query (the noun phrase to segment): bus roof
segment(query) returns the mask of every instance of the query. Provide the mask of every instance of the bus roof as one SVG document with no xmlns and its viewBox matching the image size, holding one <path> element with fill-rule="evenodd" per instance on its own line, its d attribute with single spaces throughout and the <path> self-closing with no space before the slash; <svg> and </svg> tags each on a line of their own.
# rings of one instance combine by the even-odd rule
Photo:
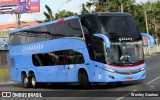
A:
<svg viewBox="0 0 160 100">
<path fill-rule="evenodd" d="M 40 26 L 52 24 L 58 22 L 62 20 L 66 21 L 67 20 L 73 19 L 78 17 L 76 14 L 75 16 L 65 17 L 67 18 L 62 18 L 60 19 L 47 22 L 38 24 L 33 26 L 24 27 L 24 28 L 17 29 L 10 31 L 10 34 L 21 31 L 33 28 L 40 27 Z"/>
<path fill-rule="evenodd" d="M 78 17 L 91 16 L 130 16 L 132 15 L 128 13 L 114 12 L 98 12 L 96 13 L 89 13 L 78 15 Z"/>
<path fill-rule="evenodd" d="M 130 16 L 132 15 L 128 13 L 114 12 L 99 12 L 95 13 L 91 13 L 76 15 L 64 18 L 61 18 L 61 19 L 48 22 L 38 24 L 34 26 L 30 26 L 23 28 L 17 29 L 10 31 L 10 34 L 21 31 L 28 29 L 39 27 L 45 25 L 52 24 L 57 22 L 63 19 L 64 21 L 69 20 L 74 18 L 78 18 L 79 16 L 79 18 L 87 16 L 99 16 L 97 15 L 104 16 Z"/>
</svg>

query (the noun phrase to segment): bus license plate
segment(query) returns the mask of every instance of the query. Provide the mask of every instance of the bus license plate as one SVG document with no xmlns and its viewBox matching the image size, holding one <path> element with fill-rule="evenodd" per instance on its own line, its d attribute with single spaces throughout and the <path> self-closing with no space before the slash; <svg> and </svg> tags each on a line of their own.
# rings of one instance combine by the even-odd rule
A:
<svg viewBox="0 0 160 100">
<path fill-rule="evenodd" d="M 126 81 L 132 81 L 132 78 L 126 78 Z"/>
</svg>

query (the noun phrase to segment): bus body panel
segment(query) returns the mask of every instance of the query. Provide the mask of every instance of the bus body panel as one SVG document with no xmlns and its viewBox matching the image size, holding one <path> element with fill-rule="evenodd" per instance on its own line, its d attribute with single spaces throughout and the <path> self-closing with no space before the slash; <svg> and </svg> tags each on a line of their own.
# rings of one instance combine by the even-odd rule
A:
<svg viewBox="0 0 160 100">
<path fill-rule="evenodd" d="M 84 41 L 76 39 L 68 38 L 62 38 L 64 39 L 59 39 L 46 41 L 39 43 L 26 44 L 22 46 L 10 46 L 11 49 L 10 56 L 11 59 L 14 59 L 15 66 L 13 67 L 11 67 L 11 79 L 15 81 L 20 82 L 21 80 L 21 75 L 22 71 L 25 71 L 28 75 L 29 71 L 33 71 L 35 74 L 36 78 L 38 82 L 78 82 L 77 73 L 78 73 L 78 69 L 83 68 L 85 68 L 88 73 L 89 67 L 87 67 L 87 69 L 85 64 L 80 64 L 72 65 L 74 64 L 68 65 L 63 65 L 47 66 L 43 67 L 45 66 L 36 67 L 34 66 L 32 60 L 32 56 L 33 54 L 49 52 L 57 51 L 62 50 L 66 50 L 71 49 L 80 53 L 84 54 L 85 63 L 88 62 L 88 63 L 90 62 L 88 52 L 87 54 L 87 49 L 85 44 Z M 92 80 L 90 77 L 89 80 Z M 17 71 L 13 70 L 16 69 Z"/>
</svg>

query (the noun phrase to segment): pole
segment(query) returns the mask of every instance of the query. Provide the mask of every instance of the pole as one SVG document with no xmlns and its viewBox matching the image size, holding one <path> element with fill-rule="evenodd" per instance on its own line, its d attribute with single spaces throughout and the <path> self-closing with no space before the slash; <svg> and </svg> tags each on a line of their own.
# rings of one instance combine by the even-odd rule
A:
<svg viewBox="0 0 160 100">
<path fill-rule="evenodd" d="M 123 13 L 124 12 L 123 9 L 123 4 L 121 4 L 121 12 Z"/>
<path fill-rule="evenodd" d="M 21 15 L 22 14 L 18 13 L 16 15 L 16 27 L 17 29 L 20 28 L 20 23 L 21 25 L 20 21 Z"/>
<path fill-rule="evenodd" d="M 149 34 L 148 25 L 147 17 L 146 10 L 144 10 L 145 17 L 146 25 L 147 34 Z M 148 47 L 149 55 L 151 55 L 150 44 L 150 40 L 148 38 Z"/>
<path fill-rule="evenodd" d="M 68 0 L 66 1 L 60 5 L 57 11 L 58 13 L 60 9 L 65 3 L 71 2 L 70 1 L 72 0 Z"/>
<path fill-rule="evenodd" d="M 145 15 L 146 26 L 147 34 L 149 34 L 148 28 L 148 24 L 147 17 L 146 10 L 144 11 Z"/>
</svg>

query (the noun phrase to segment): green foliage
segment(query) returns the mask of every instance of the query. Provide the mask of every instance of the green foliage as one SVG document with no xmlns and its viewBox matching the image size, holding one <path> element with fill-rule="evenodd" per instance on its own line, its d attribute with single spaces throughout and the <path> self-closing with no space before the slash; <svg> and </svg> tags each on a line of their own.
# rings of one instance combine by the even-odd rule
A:
<svg viewBox="0 0 160 100">
<path fill-rule="evenodd" d="M 57 13 L 56 12 L 55 19 L 58 19 L 70 16 L 75 15 L 77 15 L 77 13 L 70 12 L 70 11 L 63 10 L 61 11 Z"/>
<path fill-rule="evenodd" d="M 149 29 L 149 33 L 155 36 L 154 32 L 155 33 L 158 33 L 158 36 L 160 36 L 160 0 L 156 0 L 152 1 L 151 0 L 145 3 L 137 4 L 136 5 L 135 0 L 88 0 L 90 1 L 85 4 L 82 4 L 81 14 L 87 13 L 98 12 L 125 12 L 129 13 L 133 15 L 137 23 L 140 30 L 140 32 L 146 32 L 146 25 L 144 12 L 146 11 L 147 15 L 147 20 Z M 49 21 L 62 18 L 65 17 L 72 16 L 77 14 L 69 11 L 64 10 L 60 11 L 59 12 L 55 14 L 55 17 L 52 15 L 53 13 L 51 9 L 46 5 L 45 6 L 45 7 L 47 11 L 48 12 L 44 12 L 44 14 L 46 17 L 45 21 Z"/>
<path fill-rule="evenodd" d="M 48 5 L 45 5 L 45 7 L 47 11 L 48 12 L 44 12 L 45 17 L 46 17 L 45 21 L 47 22 L 53 20 L 54 20 L 54 18 L 52 12 L 52 11 Z"/>
<path fill-rule="evenodd" d="M 84 4 L 82 4 L 81 14 L 89 13 L 90 12 L 86 9 Z"/>
<path fill-rule="evenodd" d="M 129 13 L 133 15 L 137 23 L 140 30 L 140 32 L 146 32 L 146 27 L 145 16 L 144 12 L 146 11 L 147 15 L 147 20 L 149 29 L 149 33 L 154 36 L 155 36 L 155 33 L 158 33 L 158 36 L 160 36 L 160 0 L 147 0 L 149 1 L 144 3 L 138 4 L 137 3 L 136 5 L 135 0 L 90 0 L 90 2 L 88 2 L 84 5 L 81 7 L 85 6 L 91 9 L 92 6 L 95 6 L 95 10 L 91 11 L 102 12 L 125 12 Z"/>
<path fill-rule="evenodd" d="M 46 16 L 45 22 L 46 22 L 58 19 L 70 16 L 75 15 L 77 15 L 77 13 L 72 13 L 74 12 L 64 10 L 60 11 L 55 14 L 55 18 L 53 15 L 53 13 L 51 9 L 48 5 L 45 5 L 45 9 L 46 7 L 47 12 L 44 12 L 45 18 Z M 86 13 L 88 13 L 87 10 Z M 41 23 L 43 22 L 38 22 Z"/>
</svg>

